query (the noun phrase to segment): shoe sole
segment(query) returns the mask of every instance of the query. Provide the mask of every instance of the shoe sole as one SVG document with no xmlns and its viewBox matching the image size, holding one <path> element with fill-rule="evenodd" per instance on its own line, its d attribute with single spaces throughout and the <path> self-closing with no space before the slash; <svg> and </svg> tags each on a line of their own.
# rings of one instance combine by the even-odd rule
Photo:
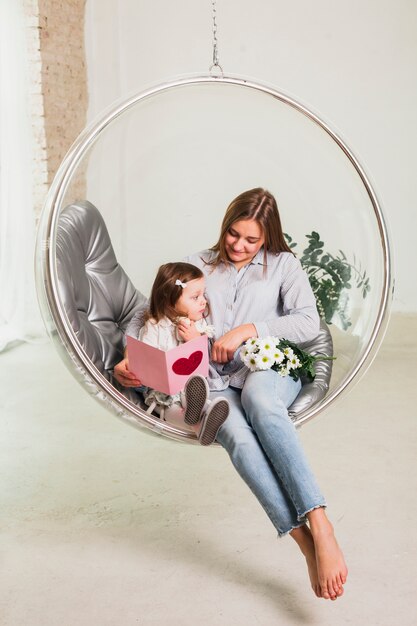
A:
<svg viewBox="0 0 417 626">
<path fill-rule="evenodd" d="M 218 431 L 227 418 L 229 413 L 229 405 L 226 399 L 218 399 L 211 404 L 205 417 L 203 426 L 199 436 L 199 441 L 201 445 L 206 446 L 210 445 L 215 441 Z"/>
<path fill-rule="evenodd" d="M 184 390 L 186 401 L 186 408 L 184 418 L 185 423 L 191 425 L 197 424 L 201 418 L 201 414 L 209 395 L 209 389 L 206 381 L 203 377 L 195 376 L 188 380 Z"/>
</svg>

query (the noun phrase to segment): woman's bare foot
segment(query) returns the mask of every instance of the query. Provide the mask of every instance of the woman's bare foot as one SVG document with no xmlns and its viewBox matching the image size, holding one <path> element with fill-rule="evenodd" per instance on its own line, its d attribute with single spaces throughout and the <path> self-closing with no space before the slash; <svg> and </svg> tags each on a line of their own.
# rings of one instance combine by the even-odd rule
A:
<svg viewBox="0 0 417 626">
<path fill-rule="evenodd" d="M 347 579 L 348 572 L 342 552 L 337 543 L 332 525 L 328 519 L 323 508 L 319 508 L 312 511 L 307 515 L 310 526 L 312 538 L 314 543 L 317 567 L 319 585 L 321 589 L 321 596 L 326 599 L 335 600 L 342 595 L 344 591 L 343 586 Z"/>
<path fill-rule="evenodd" d="M 311 586 L 314 592 L 317 597 L 322 597 L 322 593 L 318 573 L 314 541 L 310 531 L 307 525 L 304 525 L 295 529 L 290 533 L 292 537 L 297 543 L 306 559 Z"/>
</svg>

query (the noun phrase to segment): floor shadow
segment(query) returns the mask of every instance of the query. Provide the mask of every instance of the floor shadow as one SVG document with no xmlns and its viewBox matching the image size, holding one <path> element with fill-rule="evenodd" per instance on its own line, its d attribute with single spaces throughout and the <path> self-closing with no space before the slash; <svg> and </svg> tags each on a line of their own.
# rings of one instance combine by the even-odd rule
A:
<svg viewBox="0 0 417 626">
<path fill-rule="evenodd" d="M 138 551 L 138 557 L 145 552 L 166 560 L 174 558 L 190 565 L 193 569 L 202 570 L 245 588 L 248 592 L 266 599 L 280 614 L 285 613 L 288 619 L 297 624 L 315 624 L 310 607 L 308 611 L 303 608 L 300 598 L 300 590 L 284 581 L 281 576 L 275 573 L 268 573 L 249 562 L 241 553 L 236 555 L 222 552 L 221 543 L 214 538 L 210 539 L 205 535 L 196 533 L 194 521 L 190 523 L 167 523 L 173 510 L 169 506 L 165 509 L 162 503 L 150 514 L 149 508 L 146 513 L 146 519 L 136 525 L 130 526 L 128 533 L 120 533 L 121 540 L 129 543 L 130 551 Z M 101 527 L 100 534 L 105 533 L 111 529 Z M 210 520 L 206 519 L 204 524 L 209 524 Z M 111 535 L 114 541 L 114 528 Z"/>
</svg>

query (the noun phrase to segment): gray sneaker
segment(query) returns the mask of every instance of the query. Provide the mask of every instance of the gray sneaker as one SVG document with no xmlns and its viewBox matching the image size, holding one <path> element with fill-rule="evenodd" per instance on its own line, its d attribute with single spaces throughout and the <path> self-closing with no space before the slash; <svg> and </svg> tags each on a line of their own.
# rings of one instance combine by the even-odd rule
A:
<svg viewBox="0 0 417 626">
<path fill-rule="evenodd" d="M 202 426 L 199 435 L 199 441 L 201 445 L 206 446 L 210 445 L 215 441 L 218 431 L 229 415 L 229 404 L 227 400 L 221 397 L 220 397 L 209 404 L 207 411 L 203 418 Z"/>
<path fill-rule="evenodd" d="M 202 416 L 202 412 L 209 396 L 209 388 L 206 379 L 200 375 L 195 375 L 188 379 L 184 388 L 185 402 L 185 414 L 184 419 L 185 423 L 193 425 L 198 423 Z"/>
</svg>

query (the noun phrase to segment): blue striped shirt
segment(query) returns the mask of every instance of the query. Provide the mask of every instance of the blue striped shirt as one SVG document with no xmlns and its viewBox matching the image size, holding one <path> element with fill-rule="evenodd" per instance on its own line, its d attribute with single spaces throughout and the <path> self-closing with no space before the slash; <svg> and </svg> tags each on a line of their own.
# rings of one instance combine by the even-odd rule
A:
<svg viewBox="0 0 417 626">
<path fill-rule="evenodd" d="M 276 254 L 267 253 L 267 262 L 265 267 L 264 260 L 264 251 L 262 247 L 251 262 L 239 270 L 230 262 L 222 262 L 214 268 L 206 263 L 214 258 L 216 253 L 208 250 L 186 257 L 184 261 L 197 266 L 203 271 L 206 281 L 206 291 L 211 311 L 207 321 L 215 327 L 215 340 L 239 325 L 251 323 L 255 326 L 258 337 L 277 336 L 300 344 L 313 339 L 319 334 L 319 319 L 315 298 L 310 286 L 307 275 L 294 255 L 288 252 Z M 209 383 L 211 390 L 221 390 L 231 385 L 242 389 L 248 371 L 241 361 L 237 351 L 233 360 L 226 364 L 212 363 L 210 368 Z"/>
</svg>

